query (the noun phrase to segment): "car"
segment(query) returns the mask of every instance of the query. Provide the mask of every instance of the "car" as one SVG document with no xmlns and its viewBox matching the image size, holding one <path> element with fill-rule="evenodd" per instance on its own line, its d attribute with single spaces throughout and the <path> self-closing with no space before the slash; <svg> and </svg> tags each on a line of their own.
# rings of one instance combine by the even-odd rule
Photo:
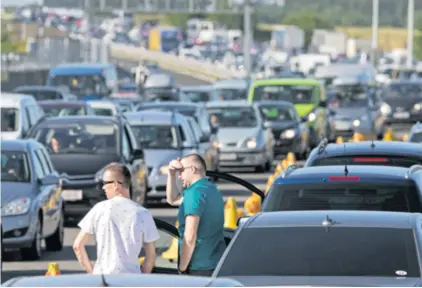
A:
<svg viewBox="0 0 422 288">
<path fill-rule="evenodd" d="M 306 124 L 306 121 L 299 117 L 294 105 L 292 103 L 284 101 L 258 101 L 256 104 L 265 122 L 264 124 L 271 129 L 275 141 L 274 148 L 274 158 L 277 159 L 284 156 L 289 152 L 293 152 L 298 159 L 305 159 L 310 152 L 311 139 L 309 128 Z"/>
<path fill-rule="evenodd" d="M 20 86 L 14 89 L 13 92 L 31 95 L 37 100 L 35 101 L 56 100 L 71 101 L 78 100 L 78 97 L 75 95 L 70 93 L 68 88 L 66 87 L 43 86 L 39 85 L 23 85 L 25 86 Z"/>
<path fill-rule="evenodd" d="M 93 109 L 96 115 L 103 116 L 116 116 L 122 113 L 120 106 L 114 101 L 108 99 L 106 100 L 91 100 L 87 101 L 88 105 Z"/>
<path fill-rule="evenodd" d="M 124 98 L 109 98 L 108 100 L 117 104 L 121 113 L 129 112 L 133 111 L 135 107 L 134 102 L 132 99 Z"/>
<path fill-rule="evenodd" d="M 166 188 L 168 168 L 168 163 L 172 160 L 199 151 L 199 146 L 186 118 L 181 113 L 165 111 L 143 111 L 141 112 L 129 112 L 124 115 L 128 122 L 138 143 L 143 149 L 148 169 L 148 186 L 147 201 L 154 200 L 163 200 L 166 196 Z"/>
<path fill-rule="evenodd" d="M 19 249 L 21 255 L 24 260 L 38 260 L 42 254 L 42 240 L 45 239 L 46 249 L 50 251 L 58 251 L 63 249 L 64 229 L 64 223 L 63 202 L 59 174 L 55 169 L 48 153 L 42 144 L 32 139 L 27 140 L 1 140 L 1 185 L 2 189 L 1 198 L 1 212 L 2 252 L 11 249 Z"/>
<path fill-rule="evenodd" d="M 97 275 L 81 274 L 61 275 L 53 277 L 45 276 L 19 277 L 13 278 L 2 284 L 2 287 L 69 287 L 85 287 L 90 286 L 97 287 L 240 287 L 244 286 L 240 282 L 227 278 L 217 278 L 193 276 L 181 275 L 169 275 L 143 274 L 139 274 Z"/>
<path fill-rule="evenodd" d="M 300 210 L 374 210 L 422 213 L 422 201 L 420 197 L 422 189 L 422 165 L 415 165 L 409 168 L 387 166 L 351 165 L 335 165 L 333 166 L 322 166 L 306 167 L 298 169 L 294 166 L 290 166 L 275 179 L 268 192 L 262 205 L 262 212 Z"/>
<path fill-rule="evenodd" d="M 265 213 L 258 213 L 240 226 L 214 271 L 212 277 L 228 277 L 240 282 L 245 286 L 336 286 L 419 286 L 421 282 L 421 272 L 422 258 L 419 253 L 422 248 L 422 233 L 421 224 L 422 218 L 421 213 L 369 211 L 324 211 L 297 211 Z M 250 247 L 246 254 L 245 247 Z"/>
<path fill-rule="evenodd" d="M 200 85 L 196 86 L 185 86 L 181 87 L 180 92 L 180 99 L 181 101 L 190 102 L 196 103 L 201 102 L 216 101 L 217 99 L 212 85 Z"/>
<path fill-rule="evenodd" d="M 422 144 L 422 123 L 419 122 L 412 127 L 408 136 L 408 142 L 417 143 Z"/>
<path fill-rule="evenodd" d="M 262 172 L 271 170 L 274 155 L 273 151 L 274 141 L 274 137 L 270 130 L 264 127 L 264 120 L 262 117 L 257 105 L 243 100 L 235 100 L 231 101 L 209 102 L 206 105 L 207 112 L 212 118 L 217 119 L 218 127 L 218 145 L 220 153 L 220 160 L 219 158 L 220 167 L 245 167 L 249 168 L 253 167 L 257 171 Z"/>
<path fill-rule="evenodd" d="M 243 100 L 247 99 L 247 91 L 249 84 L 247 80 L 241 79 L 231 79 L 225 80 L 216 81 L 213 85 L 217 99 L 222 100 Z"/>
<path fill-rule="evenodd" d="M 84 101 L 72 101 L 50 100 L 45 100 L 41 101 L 38 101 L 39 106 L 42 108 L 46 117 L 66 116 L 87 115 L 96 115 L 94 109 Z"/>
<path fill-rule="evenodd" d="M 32 138 L 43 144 L 49 152 L 50 156 L 55 168 L 63 175 L 63 197 L 65 201 L 65 213 L 66 219 L 83 217 L 95 204 L 106 199 L 101 187 L 97 187 L 101 183 L 103 168 L 112 161 L 124 163 L 133 174 L 130 190 L 131 199 L 143 205 L 148 185 L 148 173 L 143 151 L 140 147 L 126 119 L 121 116 L 68 116 L 66 117 L 55 117 L 47 118 L 34 127 L 28 134 L 28 138 Z"/>
<path fill-rule="evenodd" d="M 163 73 L 154 73 L 156 74 L 151 74 L 147 77 L 143 86 L 143 95 L 144 101 L 149 102 L 158 101 L 156 100 L 163 101 L 178 101 L 180 96 L 179 91 L 177 87 L 175 78 L 171 75 Z"/>
<path fill-rule="evenodd" d="M 414 165 L 422 164 L 422 150 L 420 146 L 415 143 L 393 141 L 389 142 L 385 141 L 373 141 L 352 142 L 341 144 L 326 144 L 326 142 L 322 141 L 319 146 L 312 151 L 304 165 L 305 167 L 316 166 L 341 165 L 343 164 L 352 165 L 373 165 L 406 167 L 408 168 Z"/>
</svg>

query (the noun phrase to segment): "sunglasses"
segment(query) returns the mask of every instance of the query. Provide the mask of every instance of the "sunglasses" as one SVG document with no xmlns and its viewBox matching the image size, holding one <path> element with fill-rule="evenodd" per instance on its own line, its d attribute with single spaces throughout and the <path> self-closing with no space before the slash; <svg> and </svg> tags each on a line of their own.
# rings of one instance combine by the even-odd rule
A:
<svg viewBox="0 0 422 288">
<path fill-rule="evenodd" d="M 109 181 L 105 181 L 101 180 L 100 182 L 103 186 L 109 184 L 114 183 L 123 184 L 122 182 L 114 180 Z"/>
</svg>

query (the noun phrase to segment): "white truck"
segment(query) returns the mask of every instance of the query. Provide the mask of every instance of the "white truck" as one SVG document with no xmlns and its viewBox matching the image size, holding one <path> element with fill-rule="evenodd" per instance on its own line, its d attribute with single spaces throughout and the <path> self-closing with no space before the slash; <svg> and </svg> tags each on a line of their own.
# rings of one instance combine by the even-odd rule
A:
<svg viewBox="0 0 422 288">
<path fill-rule="evenodd" d="M 292 51 L 293 49 L 299 50 L 304 48 L 305 38 L 305 34 L 303 30 L 296 26 L 277 25 L 273 29 L 271 36 L 271 48 L 274 50 Z"/>
</svg>

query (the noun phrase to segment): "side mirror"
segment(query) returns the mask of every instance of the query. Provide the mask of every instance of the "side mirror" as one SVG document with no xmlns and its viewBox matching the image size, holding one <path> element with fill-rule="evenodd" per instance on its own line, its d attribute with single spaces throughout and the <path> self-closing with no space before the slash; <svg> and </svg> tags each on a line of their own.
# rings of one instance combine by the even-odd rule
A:
<svg viewBox="0 0 422 288">
<path fill-rule="evenodd" d="M 141 149 L 137 149 L 135 150 L 134 150 L 132 154 L 132 158 L 133 160 L 137 160 L 144 159 L 144 151 Z"/>
<path fill-rule="evenodd" d="M 209 142 L 210 138 L 210 136 L 208 135 L 203 134 L 200 139 L 200 143 L 205 143 Z"/>
<path fill-rule="evenodd" d="M 41 179 L 39 179 L 39 183 L 44 186 L 53 185 L 59 185 L 60 183 L 60 178 L 57 176 L 53 174 L 49 175 L 48 175 Z"/>
</svg>

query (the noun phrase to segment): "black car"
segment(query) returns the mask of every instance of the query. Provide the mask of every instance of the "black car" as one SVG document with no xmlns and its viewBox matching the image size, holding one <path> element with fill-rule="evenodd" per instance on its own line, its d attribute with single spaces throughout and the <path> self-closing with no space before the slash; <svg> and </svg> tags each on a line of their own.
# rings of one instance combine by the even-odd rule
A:
<svg viewBox="0 0 422 288">
<path fill-rule="evenodd" d="M 264 125 L 269 128 L 271 128 L 275 141 L 274 146 L 274 158 L 285 155 L 290 152 L 294 152 L 299 159 L 306 159 L 307 154 L 310 152 L 310 132 L 308 127 L 305 123 L 299 116 L 295 107 L 292 103 L 284 101 L 261 101 L 256 102 L 259 110 L 262 116 L 265 121 Z"/>
<path fill-rule="evenodd" d="M 105 199 L 105 195 L 101 187 L 101 180 L 103 168 L 111 162 L 125 163 L 132 173 L 131 198 L 140 204 L 144 203 L 147 187 L 148 172 L 143 153 L 138 144 L 126 119 L 120 116 L 115 117 L 95 116 L 72 116 L 68 117 L 56 117 L 48 118 L 33 127 L 29 133 L 28 138 L 34 138 L 45 146 L 49 152 L 56 170 L 63 174 L 63 190 L 62 194 L 65 201 L 65 216 L 77 218 L 84 215 L 96 203 Z"/>
</svg>

